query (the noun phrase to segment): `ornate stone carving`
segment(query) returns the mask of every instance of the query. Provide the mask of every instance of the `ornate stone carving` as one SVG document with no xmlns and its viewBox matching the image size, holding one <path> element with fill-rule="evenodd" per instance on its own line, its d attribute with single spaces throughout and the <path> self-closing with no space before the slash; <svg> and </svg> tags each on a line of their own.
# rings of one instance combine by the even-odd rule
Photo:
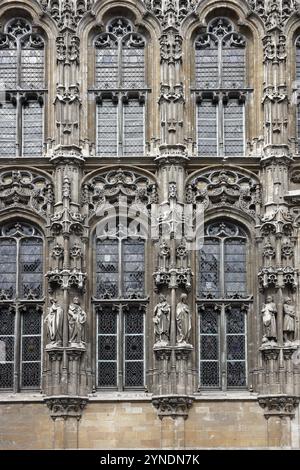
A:
<svg viewBox="0 0 300 470">
<path fill-rule="evenodd" d="M 189 410 L 192 406 L 193 402 L 193 397 L 182 395 L 184 396 L 178 395 L 174 395 L 166 396 L 162 395 L 162 396 L 153 397 L 152 402 L 154 406 L 158 411 L 158 415 L 161 420 L 165 417 L 170 417 L 174 418 L 181 417 L 187 420 Z"/>
<path fill-rule="evenodd" d="M 50 414 L 53 420 L 60 418 L 66 419 L 71 417 L 72 418 L 76 418 L 78 421 L 81 417 L 82 413 L 88 402 L 88 398 L 69 396 L 52 396 L 44 399 L 50 411 Z"/>
<path fill-rule="evenodd" d="M 49 307 L 47 316 L 46 316 L 44 321 L 46 325 L 47 329 L 47 335 L 48 343 L 46 347 L 47 349 L 53 347 L 57 347 L 62 346 L 63 336 L 63 309 L 58 303 L 56 299 L 52 298 L 51 297 L 50 302 L 51 306 Z"/>
<path fill-rule="evenodd" d="M 184 345 L 189 344 L 190 340 L 191 328 L 191 313 L 190 308 L 187 303 L 187 295 L 183 293 L 180 297 L 180 301 L 178 303 L 176 307 L 176 323 L 177 335 L 176 333 L 177 344 Z"/>
<path fill-rule="evenodd" d="M 153 317 L 154 327 L 155 339 L 156 341 L 155 346 L 165 346 L 169 344 L 170 336 L 170 324 L 171 308 L 166 299 L 164 295 L 160 294 L 159 299 L 159 303 L 155 306 L 154 311 L 154 319 Z"/>
<path fill-rule="evenodd" d="M 5 171 L 0 174 L 0 211 L 12 207 L 17 208 L 21 206 L 33 210 L 45 218 L 52 209 L 54 201 L 53 186 L 51 181 L 44 176 L 24 170 L 13 170 L 11 171 Z"/>
<path fill-rule="evenodd" d="M 260 188 L 258 183 L 254 178 L 232 170 L 215 170 L 203 174 L 196 177 L 186 188 L 186 203 L 199 203 L 203 204 L 205 209 L 213 207 L 223 207 L 227 206 L 231 208 L 235 208 L 245 212 L 253 218 L 256 216 L 256 206 L 260 199 Z"/>
<path fill-rule="evenodd" d="M 273 296 L 267 296 L 266 302 L 263 306 L 262 311 L 262 315 L 264 331 L 263 342 L 264 343 L 275 341 L 277 341 L 277 325 L 276 321 L 277 313 L 277 307 L 273 300 Z"/>
<path fill-rule="evenodd" d="M 273 416 L 277 416 L 282 417 L 287 416 L 293 418 L 295 414 L 296 409 L 299 404 L 300 398 L 296 396 L 281 395 L 267 396 L 262 396 L 262 395 L 258 397 L 259 404 L 264 410 L 264 414 L 266 418 L 272 417 Z"/>
<path fill-rule="evenodd" d="M 79 300 L 76 296 L 73 300 L 73 304 L 69 306 L 68 314 L 69 336 L 69 342 L 70 346 L 84 348 L 85 346 L 85 327 L 87 316 L 83 309 L 81 308 Z"/>
<path fill-rule="evenodd" d="M 299 3 L 295 0 L 248 0 L 248 2 L 250 9 L 261 17 L 265 25 L 267 30 L 277 29 L 281 30 L 291 16 L 298 12 L 299 15 Z"/>
<path fill-rule="evenodd" d="M 295 307 L 292 303 L 292 299 L 289 297 L 287 297 L 284 302 L 283 307 L 284 320 L 283 325 L 283 334 L 285 343 L 287 344 L 295 340 L 295 330 L 296 314 Z"/>
<path fill-rule="evenodd" d="M 50 287 L 50 292 L 57 288 L 66 289 L 70 289 L 72 286 L 80 290 L 84 291 L 86 282 L 87 274 L 80 271 L 74 268 L 73 270 L 65 269 L 61 270 L 57 269 L 52 271 L 50 271 L 46 274 Z"/>
</svg>

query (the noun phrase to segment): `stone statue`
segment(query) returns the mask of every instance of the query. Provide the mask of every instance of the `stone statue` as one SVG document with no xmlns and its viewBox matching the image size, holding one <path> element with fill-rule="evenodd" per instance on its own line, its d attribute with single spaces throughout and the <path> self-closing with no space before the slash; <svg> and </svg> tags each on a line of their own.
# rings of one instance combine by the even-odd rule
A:
<svg viewBox="0 0 300 470">
<path fill-rule="evenodd" d="M 68 316 L 69 332 L 69 343 L 72 347 L 73 345 L 83 347 L 85 346 L 85 325 L 87 317 L 86 314 L 80 305 L 79 299 L 76 296 L 73 300 L 73 304 L 69 306 Z"/>
<path fill-rule="evenodd" d="M 154 311 L 154 316 L 153 320 L 154 324 L 154 330 L 155 334 L 156 344 L 165 345 L 169 344 L 170 334 L 170 316 L 171 308 L 167 301 L 165 296 L 161 294 L 159 297 L 159 303 L 155 306 Z"/>
<path fill-rule="evenodd" d="M 46 316 L 44 321 L 47 327 L 47 337 L 49 342 L 48 345 L 51 346 L 62 346 L 62 342 L 63 314 L 63 308 L 59 306 L 56 299 L 52 298 L 51 297 L 50 302 L 51 306 L 49 307 L 47 316 Z"/>
<path fill-rule="evenodd" d="M 277 327 L 276 322 L 277 308 L 272 296 L 267 296 L 266 302 L 263 306 L 262 310 L 262 314 L 264 330 L 263 343 L 271 341 L 277 341 Z"/>
<path fill-rule="evenodd" d="M 191 314 L 190 309 L 187 303 L 187 294 L 181 294 L 180 301 L 177 305 L 176 310 L 176 316 L 177 338 L 177 344 L 189 344 L 191 328 Z"/>
<path fill-rule="evenodd" d="M 295 316 L 296 318 L 295 308 L 292 302 L 291 298 L 287 297 L 284 302 L 283 307 L 284 320 L 283 325 L 283 332 L 284 342 L 287 343 L 294 341 L 295 337 Z"/>
</svg>

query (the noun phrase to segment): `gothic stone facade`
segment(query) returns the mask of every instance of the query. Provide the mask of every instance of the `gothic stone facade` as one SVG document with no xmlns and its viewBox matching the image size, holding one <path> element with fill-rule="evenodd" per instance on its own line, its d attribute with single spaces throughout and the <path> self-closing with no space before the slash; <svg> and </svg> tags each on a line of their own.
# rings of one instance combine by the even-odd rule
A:
<svg viewBox="0 0 300 470">
<path fill-rule="evenodd" d="M 117 448 L 299 447 L 300 345 L 300 301 L 299 278 L 300 248 L 300 173 L 299 154 L 300 6 L 295 0 L 0 0 L 0 388 L 0 445 L 2 449 Z"/>
</svg>

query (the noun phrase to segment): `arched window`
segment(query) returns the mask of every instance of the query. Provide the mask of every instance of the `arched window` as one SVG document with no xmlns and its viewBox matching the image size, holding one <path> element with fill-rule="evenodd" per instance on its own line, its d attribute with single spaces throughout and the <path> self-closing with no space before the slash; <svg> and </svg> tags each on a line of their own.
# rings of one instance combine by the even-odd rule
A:
<svg viewBox="0 0 300 470">
<path fill-rule="evenodd" d="M 0 349 L 1 353 L 0 368 L 0 388 L 18 390 L 26 388 L 39 388 L 41 376 L 41 344 L 42 322 L 42 309 L 41 304 L 43 297 L 43 238 L 38 229 L 26 223 L 10 223 L 0 227 Z"/>
<path fill-rule="evenodd" d="M 145 240 L 136 233 L 132 236 L 119 224 L 114 235 L 96 236 L 96 269 L 95 300 L 97 316 L 97 386 L 101 388 L 113 388 L 121 390 L 125 388 L 142 388 L 144 384 L 144 325 L 145 303 L 141 300 L 145 298 Z"/>
<path fill-rule="evenodd" d="M 4 31 L 0 35 L 0 83 L 1 87 L 0 102 L 0 149 L 1 156 L 7 156 L 11 157 L 20 156 L 30 157 L 35 156 L 41 156 L 43 151 L 43 106 L 45 90 L 44 63 L 44 41 L 40 34 L 33 33 L 31 24 L 26 19 L 18 18 L 8 22 L 5 26 Z"/>
<path fill-rule="evenodd" d="M 145 40 L 141 35 L 135 32 L 131 23 L 126 18 L 116 18 L 107 25 L 106 32 L 98 36 L 95 41 L 95 91 L 97 104 L 96 143 L 96 154 L 102 156 L 143 155 L 145 143 L 144 123 L 146 86 L 145 81 Z"/>
<path fill-rule="evenodd" d="M 200 357 L 200 386 L 204 388 L 217 388 L 222 389 L 247 387 L 246 336 L 247 323 L 246 318 L 249 298 L 247 280 L 247 238 L 244 230 L 237 225 L 226 221 L 213 222 L 206 226 L 203 247 L 199 250 L 198 263 L 198 294 Z"/>
<path fill-rule="evenodd" d="M 197 99 L 197 132 L 198 154 L 202 156 L 243 156 L 245 152 L 245 114 L 244 105 L 246 93 L 246 83 L 245 50 L 246 42 L 243 36 L 235 31 L 232 23 L 227 18 L 217 18 L 210 22 L 206 33 L 197 37 L 195 44 L 195 91 Z"/>
</svg>

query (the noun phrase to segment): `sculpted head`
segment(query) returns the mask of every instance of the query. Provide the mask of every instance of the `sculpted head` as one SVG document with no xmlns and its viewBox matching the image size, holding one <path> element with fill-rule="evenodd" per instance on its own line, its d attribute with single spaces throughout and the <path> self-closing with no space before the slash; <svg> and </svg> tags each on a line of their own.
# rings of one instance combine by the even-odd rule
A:
<svg viewBox="0 0 300 470">
<path fill-rule="evenodd" d="M 166 299 L 165 295 L 161 294 L 159 296 L 159 300 L 161 303 L 166 301 Z"/>
<path fill-rule="evenodd" d="M 273 296 L 269 295 L 270 296 L 267 296 L 266 302 L 269 303 L 273 302 Z"/>
<path fill-rule="evenodd" d="M 292 301 L 290 297 L 286 297 L 284 303 L 289 305 L 293 302 Z"/>
<path fill-rule="evenodd" d="M 74 297 L 73 302 L 75 305 L 80 305 L 80 303 L 78 297 Z"/>
<path fill-rule="evenodd" d="M 180 298 L 181 302 L 186 303 L 187 301 L 187 294 L 183 293 L 184 294 L 181 294 Z"/>
</svg>

